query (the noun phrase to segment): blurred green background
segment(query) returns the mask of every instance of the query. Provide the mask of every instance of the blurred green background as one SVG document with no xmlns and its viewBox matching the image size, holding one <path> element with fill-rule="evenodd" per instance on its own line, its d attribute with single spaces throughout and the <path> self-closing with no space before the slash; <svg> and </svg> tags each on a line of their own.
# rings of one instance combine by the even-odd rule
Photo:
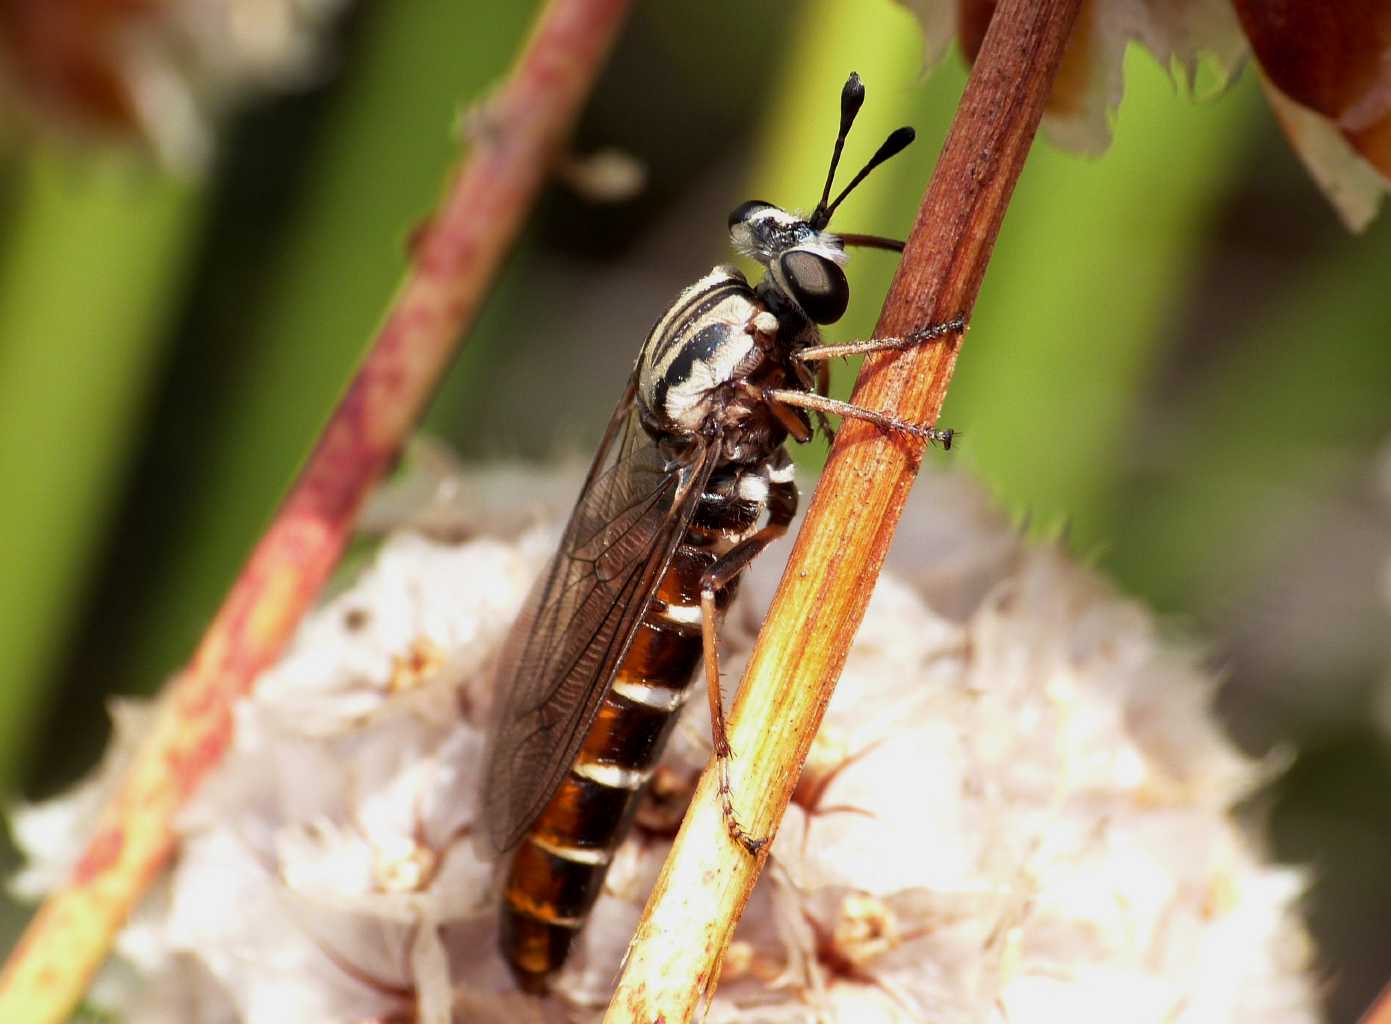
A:
<svg viewBox="0 0 1391 1024">
<path fill-rule="evenodd" d="M 1348 236 L 1283 141 L 1250 73 L 1220 98 L 1193 102 L 1147 54 L 1132 51 L 1113 148 L 1096 162 L 1036 146 L 1005 222 L 943 420 L 966 435 L 951 459 L 987 480 L 1006 505 L 1044 532 L 1065 524 L 1073 549 L 1158 609 L 1177 633 L 1199 638 L 1226 679 L 1221 712 L 1248 751 L 1289 750 L 1290 766 L 1265 795 L 1277 855 L 1313 868 L 1308 913 L 1323 950 L 1331 1019 L 1350 1020 L 1391 972 L 1391 759 L 1386 696 L 1391 675 L 1391 226 L 1385 217 L 1361 237 Z M 185 658 L 343 386 L 404 265 L 404 239 L 432 203 L 457 144 L 449 126 L 507 68 L 533 7 L 412 0 L 359 7 L 334 30 L 331 68 L 310 89 L 262 100 L 223 127 L 219 158 L 207 178 L 178 181 L 129 154 L 41 139 L 6 156 L 0 170 L 0 631 L 0 779 L 8 794 L 49 795 L 87 769 L 102 748 L 107 694 L 150 693 Z M 902 235 L 909 225 L 966 75 L 956 52 L 928 76 L 914 22 L 894 4 L 723 0 L 640 6 L 583 120 L 576 148 L 621 147 L 647 164 L 649 187 L 630 203 L 596 206 L 558 186 L 547 195 L 426 425 L 472 459 L 585 453 L 596 439 L 647 326 L 681 286 L 726 256 L 725 214 L 750 196 L 808 208 L 817 198 L 845 73 L 860 71 L 870 95 L 846 159 L 852 165 L 898 123 L 916 125 L 920 142 L 863 186 L 837 220 L 842 229 Z M 873 324 L 894 261 L 872 251 L 854 258 L 856 301 L 834 338 L 863 337 Z"/>
</svg>

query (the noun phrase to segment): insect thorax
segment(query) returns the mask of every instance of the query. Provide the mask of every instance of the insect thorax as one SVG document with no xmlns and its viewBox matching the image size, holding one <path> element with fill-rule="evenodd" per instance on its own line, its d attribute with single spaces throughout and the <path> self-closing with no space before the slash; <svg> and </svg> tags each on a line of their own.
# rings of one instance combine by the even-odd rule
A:
<svg viewBox="0 0 1391 1024">
<path fill-rule="evenodd" d="M 805 331 L 810 325 L 783 304 L 769 303 L 767 288 L 754 289 L 736 267 L 721 265 L 683 291 L 650 332 L 638 361 L 636 387 L 643 425 L 653 436 L 683 438 L 699 434 L 712 441 L 718 436 L 725 445 L 727 460 L 752 461 L 770 454 L 787 436 L 757 400 L 734 386 L 743 381 L 781 386 L 786 382 L 787 346 L 795 340 L 806 345 Z"/>
</svg>

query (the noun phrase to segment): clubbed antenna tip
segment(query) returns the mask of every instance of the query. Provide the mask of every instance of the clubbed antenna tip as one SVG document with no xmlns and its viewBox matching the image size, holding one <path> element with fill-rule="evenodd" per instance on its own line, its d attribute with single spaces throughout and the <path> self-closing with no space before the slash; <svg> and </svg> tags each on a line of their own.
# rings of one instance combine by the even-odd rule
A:
<svg viewBox="0 0 1391 1024">
<path fill-rule="evenodd" d="M 808 221 L 818 231 L 827 225 L 834 211 L 852 190 L 876 167 L 901 151 L 915 139 L 915 131 L 910 127 L 903 127 L 893 131 L 862 169 L 832 202 L 828 200 L 845 141 L 865 98 L 865 90 L 857 73 L 852 72 L 844 85 L 841 95 L 841 120 L 821 198 Z"/>
</svg>

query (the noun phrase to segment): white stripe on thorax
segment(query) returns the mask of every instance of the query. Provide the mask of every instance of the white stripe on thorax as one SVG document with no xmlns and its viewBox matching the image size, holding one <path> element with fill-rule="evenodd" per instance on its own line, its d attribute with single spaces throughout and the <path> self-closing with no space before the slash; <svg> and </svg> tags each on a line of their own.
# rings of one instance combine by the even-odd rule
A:
<svg viewBox="0 0 1391 1024">
<path fill-rule="evenodd" d="M 670 346 L 659 364 L 651 367 L 652 381 L 664 376 L 668 383 L 663 410 L 671 421 L 691 429 L 698 427 L 705 414 L 703 406 L 708 395 L 733 377 L 735 369 L 754 349 L 755 339 L 743 329 L 751 307 L 747 295 L 736 294 L 719 303 L 700 319 L 702 329 L 712 324 L 723 323 L 727 329 L 720 342 L 709 355 L 692 362 L 685 378 L 672 379 L 673 365 L 681 355 L 686 339 Z"/>
<path fill-rule="evenodd" d="M 653 328 L 648 337 L 648 344 L 643 353 L 642 360 L 652 369 L 654 359 L 670 360 L 670 348 L 679 348 L 679 345 L 668 345 L 666 349 L 661 351 L 664 343 L 672 340 L 670 335 L 678 317 L 689 317 L 692 306 L 698 306 L 700 297 L 725 285 L 743 283 L 747 288 L 747 281 L 736 268 L 726 265 L 721 265 L 714 268 L 706 275 L 683 290 Z"/>
</svg>

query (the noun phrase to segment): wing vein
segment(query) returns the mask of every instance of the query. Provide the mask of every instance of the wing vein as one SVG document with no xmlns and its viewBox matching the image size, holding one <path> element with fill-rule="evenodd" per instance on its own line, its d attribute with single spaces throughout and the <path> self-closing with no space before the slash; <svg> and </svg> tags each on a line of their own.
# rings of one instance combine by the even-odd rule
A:
<svg viewBox="0 0 1391 1024">
<path fill-rule="evenodd" d="M 485 776 L 485 815 L 492 844 L 499 853 L 513 846 L 539 814 L 570 767 L 679 540 L 684 533 L 716 459 L 711 449 L 698 441 L 680 456 L 666 452 L 640 427 L 632 381 L 614 413 L 554 558 L 537 582 L 504 647 L 495 680 L 497 711 Z"/>
</svg>

